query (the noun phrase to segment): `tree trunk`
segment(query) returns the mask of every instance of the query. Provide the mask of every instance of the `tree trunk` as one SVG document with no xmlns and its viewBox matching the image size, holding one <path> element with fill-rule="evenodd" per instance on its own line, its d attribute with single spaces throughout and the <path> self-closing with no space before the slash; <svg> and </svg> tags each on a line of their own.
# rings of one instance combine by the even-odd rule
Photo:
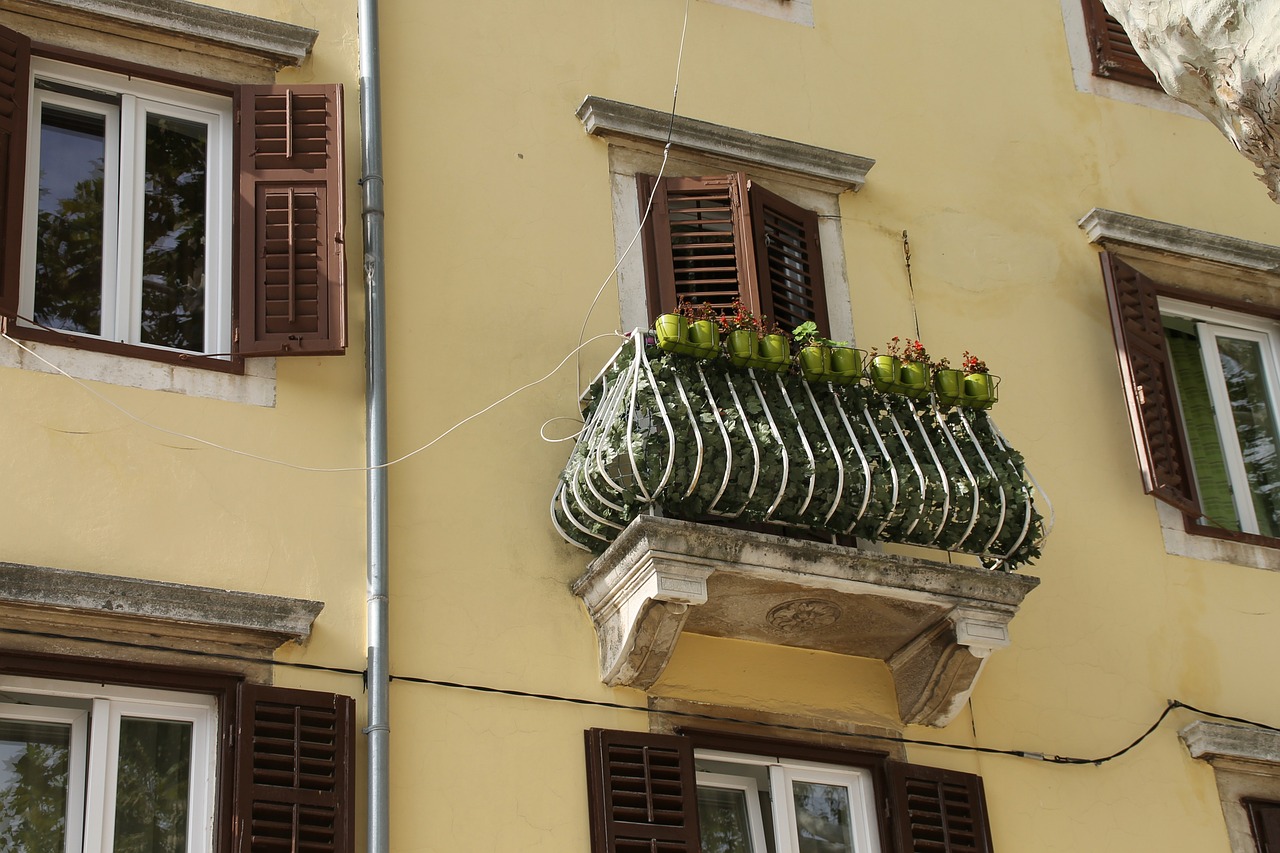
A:
<svg viewBox="0 0 1280 853">
<path fill-rule="evenodd" d="M 1280 202 L 1280 0 L 1102 0 L 1108 11 L 1122 24 L 1137 51 L 1168 94 L 1204 113 L 1256 167 L 1273 201 Z"/>
</svg>

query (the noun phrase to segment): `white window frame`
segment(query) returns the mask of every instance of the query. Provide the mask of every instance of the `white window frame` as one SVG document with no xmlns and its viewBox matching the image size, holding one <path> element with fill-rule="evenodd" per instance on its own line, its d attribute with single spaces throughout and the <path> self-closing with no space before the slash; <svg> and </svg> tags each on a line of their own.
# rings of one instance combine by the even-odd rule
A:
<svg viewBox="0 0 1280 853">
<path fill-rule="evenodd" d="M 1280 423 L 1280 327 L 1265 319 L 1225 309 L 1161 297 L 1158 302 L 1162 316 L 1172 316 L 1193 321 L 1199 333 L 1200 350 L 1210 396 L 1232 489 L 1232 499 L 1244 533 L 1259 534 L 1259 527 L 1236 429 L 1217 347 L 1217 334 L 1258 343 L 1266 373 L 1265 385 L 1272 414 Z M 1174 382 L 1180 409 L 1182 392 Z"/>
<path fill-rule="evenodd" d="M 66 725 L 70 728 L 69 768 L 86 767 L 87 748 L 88 712 L 80 709 L 0 703 L 0 718 Z M 65 833 L 65 853 L 79 853 L 82 849 L 84 826 L 85 774 L 69 773 Z"/>
<path fill-rule="evenodd" d="M 826 764 L 793 759 L 707 750 L 695 750 L 695 758 L 766 768 L 769 776 L 776 853 L 798 853 L 798 832 L 792 784 L 796 782 L 808 782 L 845 788 L 848 792 L 853 848 L 856 853 L 877 853 L 881 851 L 872 772 L 865 768 Z M 761 853 L 765 852 L 763 823 L 758 805 L 753 813 L 751 803 L 758 803 L 758 785 L 751 776 L 697 771 L 696 776 L 698 786 L 725 788 L 748 790 L 748 810 L 752 828 L 753 843 Z"/>
<path fill-rule="evenodd" d="M 754 853 L 767 853 L 768 849 L 759 797 L 759 787 L 755 779 L 750 777 L 704 771 L 696 771 L 696 787 L 700 789 L 704 788 L 735 791 L 743 793 L 746 804 L 752 846 Z"/>
<path fill-rule="evenodd" d="M 208 695 L 154 689 L 19 677 L 0 677 L 0 692 L 87 700 L 91 706 L 87 712 L 50 705 L 0 705 L 0 716 L 56 722 L 72 721 L 71 771 L 69 775 L 67 853 L 111 851 L 115 813 L 114 809 L 120 726 L 123 718 L 186 722 L 192 725 L 186 850 L 190 853 L 212 853 L 218 742 L 216 697 Z"/>
<path fill-rule="evenodd" d="M 147 114 L 155 113 L 200 123 L 208 128 L 205 259 L 204 354 L 227 357 L 231 347 L 232 142 L 233 114 L 230 98 L 35 56 L 32 65 L 26 180 L 24 190 L 24 229 L 19 314 L 32 317 L 36 290 L 35 263 L 39 197 L 41 108 L 46 102 L 107 116 L 107 160 L 105 164 L 102 334 L 88 336 L 171 353 L 185 351 L 141 343 L 142 255 L 141 235 L 145 200 L 145 137 Z M 35 87 L 37 79 L 121 97 L 120 109 Z"/>
</svg>

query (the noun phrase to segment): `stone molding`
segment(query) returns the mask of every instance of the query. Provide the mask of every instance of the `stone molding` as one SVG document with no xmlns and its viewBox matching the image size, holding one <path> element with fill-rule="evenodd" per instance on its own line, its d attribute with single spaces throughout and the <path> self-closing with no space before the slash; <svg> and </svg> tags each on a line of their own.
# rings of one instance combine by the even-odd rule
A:
<svg viewBox="0 0 1280 853">
<path fill-rule="evenodd" d="M 617 136 L 663 146 L 666 142 L 670 128 L 672 146 L 747 164 L 755 164 L 810 179 L 832 192 L 857 191 L 865 182 L 867 173 L 875 163 L 873 159 L 728 127 L 677 115 L 672 125 L 670 113 L 589 95 L 579 107 L 576 114 L 588 134 L 603 137 Z"/>
<path fill-rule="evenodd" d="M 177 39 L 186 44 L 204 44 L 265 59 L 277 69 L 287 66 L 298 66 L 306 59 L 318 35 L 313 29 L 182 0 L 0 0 L 0 9 L 58 23 L 120 34 L 145 32 L 148 37 L 160 36 L 167 39 Z"/>
<path fill-rule="evenodd" d="M 1226 267 L 1271 275 L 1280 275 L 1280 247 L 1176 225 L 1109 210 L 1093 208 L 1077 223 L 1086 233 L 1090 241 L 1107 249 L 1138 249 Z"/>
<path fill-rule="evenodd" d="M 1198 720 L 1184 727 L 1179 734 L 1190 754 L 1194 758 L 1216 763 L 1220 761 L 1238 761 L 1272 765 L 1273 772 L 1280 771 L 1280 732 L 1244 726 L 1202 720 Z"/>
<path fill-rule="evenodd" d="M 1026 594 L 1040 582 L 1034 577 L 988 571 L 653 516 L 638 517 L 572 586 L 584 602 L 597 630 L 601 678 L 608 685 L 648 689 L 661 677 L 682 631 L 885 659 L 893 676 L 903 723 L 943 726 L 954 719 L 971 692 L 989 654 L 1009 644 L 1008 625 Z"/>
<path fill-rule="evenodd" d="M 0 562 L 0 630 L 0 646 L 12 650 L 73 655 L 188 667 L 208 665 L 239 671 L 257 681 L 270 683 L 272 655 L 287 642 L 306 642 L 324 603 L 302 599 L 28 565 Z"/>
</svg>

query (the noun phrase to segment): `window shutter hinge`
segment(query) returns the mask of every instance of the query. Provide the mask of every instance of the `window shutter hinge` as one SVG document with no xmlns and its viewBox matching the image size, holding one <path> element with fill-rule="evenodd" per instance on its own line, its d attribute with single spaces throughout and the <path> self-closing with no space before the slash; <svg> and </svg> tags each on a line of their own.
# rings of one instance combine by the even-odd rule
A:
<svg viewBox="0 0 1280 853">
<path fill-rule="evenodd" d="M 1145 395 L 1145 389 L 1143 385 L 1137 385 L 1135 388 L 1135 395 L 1138 403 L 1141 407 L 1146 404 Z"/>
</svg>

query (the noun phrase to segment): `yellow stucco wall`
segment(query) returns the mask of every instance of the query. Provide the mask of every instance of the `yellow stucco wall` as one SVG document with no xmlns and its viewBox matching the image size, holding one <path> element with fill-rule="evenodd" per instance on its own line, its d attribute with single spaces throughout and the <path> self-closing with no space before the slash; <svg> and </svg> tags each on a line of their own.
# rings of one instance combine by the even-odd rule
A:
<svg viewBox="0 0 1280 853">
<path fill-rule="evenodd" d="M 1142 494 L 1125 414 L 1098 261 L 1076 221 L 1093 206 L 1280 245 L 1280 217 L 1243 161 L 1206 121 L 1076 91 L 1058 2 L 865 4 L 814 0 L 816 27 L 803 27 L 702 0 L 690 0 L 678 111 L 684 116 L 875 158 L 865 189 L 839 198 L 854 330 L 860 347 L 914 334 L 901 233 L 909 232 L 919 332 L 936 355 L 975 351 L 1005 378 L 995 416 L 1053 500 L 1057 522 L 1042 559 L 1026 571 L 1043 579 L 1011 626 L 1012 646 L 989 661 L 970 704 L 947 729 L 900 727 L 891 680 L 882 662 L 689 636 L 652 694 L 667 699 L 898 729 L 909 738 L 1092 758 L 1115 751 L 1142 732 L 1173 698 L 1223 713 L 1274 722 L 1277 690 L 1255 673 L 1279 626 L 1280 575 L 1165 555 L 1154 503 Z M 586 136 L 573 111 L 588 93 L 660 110 L 669 108 L 685 4 L 683 0 L 548 0 L 540 3 L 381 1 L 391 458 L 409 454 L 508 393 L 549 373 L 585 338 L 619 326 L 618 291 L 611 281 L 588 319 L 588 308 L 616 259 L 607 142 Z M 0 432 L 11 450 L 0 460 L 2 560 L 324 600 L 326 606 L 306 649 L 285 649 L 288 660 L 357 667 L 364 656 L 364 478 L 360 473 L 316 474 L 261 463 L 148 430 L 61 377 L 0 368 Z M 543 381 L 390 469 L 392 673 L 406 676 L 644 706 L 648 697 L 634 689 L 608 689 L 599 680 L 595 631 L 569 584 L 584 571 L 587 554 L 567 545 L 554 533 L 547 504 L 570 444 L 544 442 L 538 430 L 553 419 L 576 415 L 578 394 L 620 341 L 599 340 Z M 646 714 L 398 681 L 392 685 L 392 850 L 588 850 L 582 731 L 589 727 L 648 729 Z M 909 760 L 982 774 L 998 851 L 1229 851 L 1211 768 L 1189 758 L 1175 731 L 1195 717 L 1179 710 L 1137 750 L 1103 767 L 1063 765 L 909 745 Z M 93 389 L 149 422 L 233 448 L 309 466 L 363 465 L 363 292 L 359 253 L 356 13 L 351 2 L 251 2 L 215 4 L 319 29 L 312 60 L 281 78 L 346 83 L 351 350 L 342 358 L 281 360 L 272 408 L 94 384 Z M 279 670 L 278 681 L 359 694 L 348 680 Z M 553 420 L 549 436 L 572 433 L 572 423 Z"/>
<path fill-rule="evenodd" d="M 682 115 L 875 158 L 865 189 L 840 197 L 856 341 L 863 347 L 914 333 L 900 240 L 909 231 L 921 334 L 937 355 L 977 350 L 1005 377 L 997 419 L 1054 500 L 1058 524 L 1033 574 L 1044 578 L 1012 625 L 1013 647 L 993 655 L 969 708 L 945 731 L 907 727 L 909 737 L 1081 756 L 1106 755 L 1141 733 L 1172 697 L 1227 713 L 1266 718 L 1275 695 L 1247 667 L 1278 623 L 1266 602 L 1280 591 L 1280 579 L 1267 572 L 1165 556 L 1153 503 L 1139 489 L 1095 251 L 1074 223 L 1094 206 L 1265 242 L 1280 242 L 1274 209 L 1244 163 L 1206 122 L 1075 91 L 1060 5 L 816 3 L 814 29 L 696 0 L 690 6 L 678 105 Z M 393 452 L 406 452 L 518 386 L 542 376 L 573 349 L 594 293 L 616 259 L 606 142 L 586 136 L 572 112 L 587 93 L 661 110 L 669 107 L 684 3 L 471 4 L 443 9 L 407 3 L 383 3 Z M 572 364 L 392 472 L 394 671 L 478 684 L 644 705 L 641 692 L 599 685 L 594 633 L 568 586 L 587 560 L 550 533 L 546 504 L 568 446 L 543 444 L 537 430 L 546 419 L 573 415 L 579 386 Z M 641 715 L 399 684 L 394 691 L 396 849 L 586 849 L 580 729 L 590 726 L 647 728 Z M 1139 750 L 1103 767 L 1075 767 L 909 746 L 909 759 L 983 774 L 998 850 L 1228 850 L 1211 770 L 1189 758 L 1175 731 L 1193 717 L 1179 711 Z M 876 725 L 897 719 L 891 681 L 882 663 L 687 636 L 653 693 L 667 698 Z M 617 290 L 611 282 L 586 326 L 588 337 L 617 327 Z M 609 340 L 584 350 L 582 376 L 589 379 L 618 342 Z"/>
</svg>

